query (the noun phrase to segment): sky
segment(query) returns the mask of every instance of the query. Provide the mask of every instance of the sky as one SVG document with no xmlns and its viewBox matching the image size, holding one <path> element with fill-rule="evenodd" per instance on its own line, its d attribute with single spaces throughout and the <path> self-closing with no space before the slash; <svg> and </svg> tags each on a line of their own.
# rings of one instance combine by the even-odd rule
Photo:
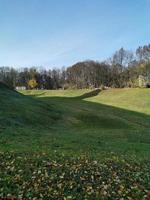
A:
<svg viewBox="0 0 150 200">
<path fill-rule="evenodd" d="M 150 0 L 84 0 L 0 0 L 0 66 L 26 67 L 41 66 L 48 68 L 67 66 L 69 66 L 79 61 L 87 60 L 91 59 L 101 61 L 108 58 L 117 50 L 122 47 L 126 49 L 133 50 L 138 46 L 150 43 L 150 28 L 149 24 L 150 14 Z"/>
</svg>

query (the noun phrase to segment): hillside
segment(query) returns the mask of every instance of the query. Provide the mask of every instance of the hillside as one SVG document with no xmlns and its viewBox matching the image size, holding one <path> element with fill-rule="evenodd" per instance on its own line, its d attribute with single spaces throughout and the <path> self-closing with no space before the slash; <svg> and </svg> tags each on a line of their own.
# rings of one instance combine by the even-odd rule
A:
<svg viewBox="0 0 150 200">
<path fill-rule="evenodd" d="M 100 95 L 97 95 L 97 96 L 90 99 L 88 99 L 88 101 L 97 102 L 99 103 L 113 106 L 127 109 L 132 111 L 136 111 L 141 113 L 150 114 L 150 89 L 146 88 L 139 89 L 139 88 L 130 88 L 125 89 L 116 89 L 106 90 L 102 91 Z"/>
<path fill-rule="evenodd" d="M 122 155 L 138 156 L 138 158 L 149 154 L 150 137 L 149 132 L 150 125 L 149 104 L 149 89 L 129 89 L 131 90 L 124 89 L 120 90 L 114 89 L 100 92 L 97 96 L 86 98 L 85 92 L 90 94 L 91 90 L 41 91 L 24 91 L 24 95 L 9 89 L 4 86 L 1 86 L 0 93 L 0 124 L 1 138 L 0 149 L 4 150 L 23 151 L 45 151 L 52 152 L 56 150 L 68 154 L 92 153 L 101 157 L 105 157 L 110 151 Z"/>
<path fill-rule="evenodd" d="M 149 105 L 149 89 L 113 89 L 100 92 L 99 95 L 88 98 L 82 98 L 85 93 L 91 92 L 91 90 L 78 90 L 42 91 L 23 91 L 23 93 L 37 101 L 44 102 L 42 103 L 50 106 L 53 105 L 53 109 L 59 110 L 61 118 L 57 124 L 53 124 L 49 132 L 39 141 L 36 139 L 38 146 L 41 145 L 41 149 L 55 150 L 69 154 L 74 153 L 78 154 L 81 152 L 88 152 L 101 157 L 105 157 L 110 151 L 126 155 L 142 157 L 141 155 L 149 155 L 149 149 L 150 139 L 149 130 L 150 126 Z M 44 143 L 45 139 L 47 143 Z"/>
<path fill-rule="evenodd" d="M 149 90 L 140 90 L 136 89 L 128 90 L 113 90 L 98 92 L 87 90 L 47 91 L 22 91 L 25 95 L 9 89 L 3 85 L 0 85 L 0 157 L 1 161 L 0 170 L 0 191 L 0 199 L 59 199 L 63 200 L 78 199 L 110 199 L 119 199 L 123 198 L 128 199 L 149 200 L 149 172 L 150 138 L 149 131 L 150 127 L 149 102 Z M 136 98 L 142 96 L 142 100 L 136 101 Z M 132 102 L 136 102 L 133 107 L 134 111 L 132 111 Z M 138 106 L 144 102 L 143 107 Z"/>
<path fill-rule="evenodd" d="M 10 89 L 6 86 L 4 84 L 0 83 L 0 125 L 1 141 L 0 146 L 3 150 L 3 148 L 7 150 L 7 148 L 13 150 L 14 148 L 15 147 L 20 146 L 20 147 L 24 145 L 24 138 L 25 138 L 31 134 L 33 137 L 35 132 L 38 136 L 38 134 L 41 130 L 42 129 L 49 129 L 53 123 L 54 125 L 60 117 L 60 113 L 56 110 L 58 109 L 53 109 L 52 105 L 43 104 L 42 102 L 36 99 L 36 101 L 34 98 L 25 96 L 17 92 Z M 31 142 L 32 144 L 32 140 L 29 138 L 29 143 Z"/>
<path fill-rule="evenodd" d="M 97 96 L 93 95 L 93 97 L 85 98 L 85 93 L 90 93 L 90 90 L 45 91 L 24 91 L 25 95 L 19 93 L 1 85 L 0 92 L 0 126 L 1 138 L 0 149 L 18 151 L 21 147 L 21 151 L 47 151 L 52 152 L 56 150 L 59 152 L 63 152 L 69 154 L 75 153 L 80 155 L 80 152 L 86 153 L 88 152 L 103 157 L 111 151 L 121 154 L 135 155 L 142 159 L 141 155 L 145 155 L 149 154 L 149 149 L 150 139 L 149 130 L 150 126 L 149 89 L 129 89 L 131 90 L 124 89 L 120 90 L 114 89 L 100 92 Z"/>
</svg>

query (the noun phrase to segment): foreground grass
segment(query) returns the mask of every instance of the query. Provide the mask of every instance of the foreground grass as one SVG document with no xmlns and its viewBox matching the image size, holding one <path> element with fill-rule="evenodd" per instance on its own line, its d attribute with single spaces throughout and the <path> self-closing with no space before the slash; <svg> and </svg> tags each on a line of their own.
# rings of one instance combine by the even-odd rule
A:
<svg viewBox="0 0 150 200">
<path fill-rule="evenodd" d="M 133 163 L 126 160 L 120 160 L 116 157 L 101 163 L 83 156 L 78 158 L 71 158 L 55 155 L 52 157 L 47 154 L 38 154 L 26 155 L 10 153 L 0 153 L 0 158 L 1 162 L 0 169 L 0 197 L 10 199 L 46 199 L 73 200 L 80 199 L 80 200 L 87 199 L 95 200 L 98 199 L 125 199 L 148 200 L 150 196 L 150 175 L 149 173 L 150 167 L 149 163 Z"/>
<path fill-rule="evenodd" d="M 10 199 L 110 199 L 150 199 L 150 172 L 150 131 L 150 108 L 149 104 L 150 94 L 150 89 L 127 89 L 102 91 L 94 97 L 90 90 L 45 91 L 23 91 L 23 95 L 8 89 L 0 85 L 0 154 L 0 192 L 1 198 Z M 91 95 L 85 95 L 85 93 L 90 93 Z"/>
</svg>

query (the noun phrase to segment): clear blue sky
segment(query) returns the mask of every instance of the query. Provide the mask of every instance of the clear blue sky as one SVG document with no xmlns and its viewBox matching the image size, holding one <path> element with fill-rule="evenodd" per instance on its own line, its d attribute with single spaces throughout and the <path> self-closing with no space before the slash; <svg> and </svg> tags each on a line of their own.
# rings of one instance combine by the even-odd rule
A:
<svg viewBox="0 0 150 200">
<path fill-rule="evenodd" d="M 0 0 L 0 66 L 6 65 L 19 67 L 22 66 L 42 66 L 51 67 L 58 66 L 58 67 L 70 65 L 78 61 L 89 59 L 102 60 L 111 56 L 113 52 L 122 46 L 130 50 L 134 49 L 140 45 L 142 45 L 150 43 L 150 0 L 84 0 Z"/>
</svg>

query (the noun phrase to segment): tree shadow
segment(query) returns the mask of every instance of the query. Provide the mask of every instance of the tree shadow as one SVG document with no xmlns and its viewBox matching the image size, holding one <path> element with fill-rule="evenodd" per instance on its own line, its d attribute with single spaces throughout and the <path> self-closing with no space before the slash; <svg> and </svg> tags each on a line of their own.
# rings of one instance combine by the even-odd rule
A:
<svg viewBox="0 0 150 200">
<path fill-rule="evenodd" d="M 12 122 L 11 129 L 11 135 L 9 129 L 5 131 L 2 130 L 4 140 L 12 142 L 13 148 L 21 148 L 18 146 L 23 144 L 25 149 L 28 150 L 29 144 L 31 150 L 35 148 L 39 150 L 43 149 L 48 151 L 55 150 L 69 152 L 97 152 L 101 154 L 101 152 L 109 152 L 113 151 L 120 152 L 134 152 L 138 151 L 145 156 L 145 152 L 149 153 L 150 135 L 150 115 L 145 114 L 125 109 L 89 101 L 88 98 L 83 98 L 83 95 L 75 97 L 42 96 L 31 95 L 27 96 L 20 96 L 16 95 L 13 97 L 10 93 L 6 91 L 6 97 L 10 97 L 10 98 L 6 105 L 14 105 L 4 109 L 9 113 L 3 112 L 5 114 L 4 118 L 5 122 L 8 116 Z M 17 122 L 21 120 L 20 125 L 15 125 L 14 122 Z M 14 137 L 13 133 L 19 134 Z M 12 109 L 12 107 L 16 107 L 16 109 Z M 10 113 L 14 115 L 9 116 Z M 9 128 L 9 125 L 5 126 Z M 22 138 L 20 143 L 20 137 Z"/>
<path fill-rule="evenodd" d="M 83 95 L 75 97 L 78 99 L 82 99 L 80 100 L 87 98 L 96 96 L 102 91 L 100 89 L 96 89 L 94 90 L 83 94 Z"/>
<path fill-rule="evenodd" d="M 83 94 L 83 95 L 75 97 L 57 97 L 53 96 L 49 97 L 31 96 L 39 100 L 44 102 L 48 105 L 52 105 L 58 109 L 59 111 L 59 109 L 63 112 L 60 112 L 68 121 L 69 117 L 74 121 L 75 121 L 74 126 L 78 126 L 77 122 L 82 123 L 82 125 L 97 127 L 97 128 L 116 129 L 136 128 L 137 130 L 141 128 L 144 129 L 149 129 L 150 127 L 150 115 L 126 109 L 108 105 L 100 103 L 92 102 L 88 101 L 87 97 L 96 96 L 100 91 L 101 90 L 96 90 L 91 92 Z"/>
</svg>

